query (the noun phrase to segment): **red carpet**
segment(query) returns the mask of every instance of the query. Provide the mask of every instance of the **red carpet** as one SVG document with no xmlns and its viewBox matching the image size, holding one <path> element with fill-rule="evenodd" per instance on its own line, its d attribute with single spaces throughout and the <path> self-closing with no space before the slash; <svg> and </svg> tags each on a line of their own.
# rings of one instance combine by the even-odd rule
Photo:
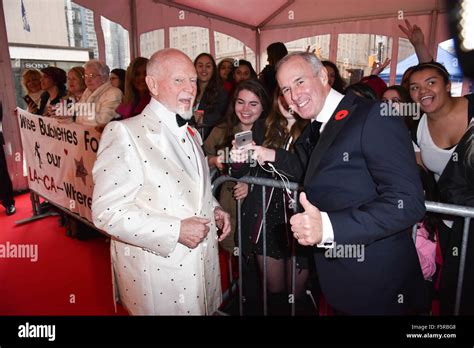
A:
<svg viewBox="0 0 474 348">
<path fill-rule="evenodd" d="M 6 246 L 7 242 L 11 245 L 37 245 L 37 261 L 33 262 L 26 258 L 0 258 L 0 315 L 125 315 L 127 313 L 119 306 L 116 314 L 113 302 L 109 245 L 108 241 L 104 238 L 96 238 L 85 241 L 80 241 L 67 237 L 65 229 L 59 226 L 58 217 L 50 217 L 20 226 L 15 226 L 15 221 L 32 216 L 31 205 L 28 193 L 15 197 L 17 213 L 11 216 L 6 216 L 4 210 L 0 207 L 0 245 Z"/>
<path fill-rule="evenodd" d="M 30 245 L 37 246 L 37 261 L 33 262 L 28 258 L 4 258 L 0 253 L 0 315 L 127 315 L 126 311 L 118 304 L 116 314 L 113 301 L 110 256 L 108 239 L 102 237 L 81 241 L 67 237 L 65 228 L 60 226 L 58 217 L 50 217 L 19 226 L 15 226 L 15 221 L 30 217 L 32 213 L 29 193 L 15 197 L 17 213 L 8 217 L 0 206 L 0 247 L 10 245 Z M 223 290 L 228 288 L 227 263 L 226 259 L 221 252 L 220 259 L 222 274 Z"/>
</svg>

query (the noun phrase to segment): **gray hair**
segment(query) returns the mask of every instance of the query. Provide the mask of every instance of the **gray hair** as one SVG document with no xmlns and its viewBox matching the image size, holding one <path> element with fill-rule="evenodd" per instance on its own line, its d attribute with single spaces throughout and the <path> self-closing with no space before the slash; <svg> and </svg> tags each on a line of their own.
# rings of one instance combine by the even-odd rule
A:
<svg viewBox="0 0 474 348">
<path fill-rule="evenodd" d="M 317 58 L 315 54 L 307 52 L 299 51 L 295 52 L 290 53 L 281 59 L 276 65 L 276 70 L 278 73 L 279 68 L 286 62 L 290 60 L 291 58 L 296 57 L 300 57 L 310 64 L 312 70 L 314 74 L 314 76 L 318 75 L 323 65 L 319 59 Z"/>
<path fill-rule="evenodd" d="M 104 79 L 108 79 L 109 78 L 110 70 L 108 66 L 104 63 L 103 63 L 96 59 L 94 59 L 87 61 L 84 65 L 85 69 L 90 67 L 95 69 L 99 72 L 100 76 Z"/>
</svg>

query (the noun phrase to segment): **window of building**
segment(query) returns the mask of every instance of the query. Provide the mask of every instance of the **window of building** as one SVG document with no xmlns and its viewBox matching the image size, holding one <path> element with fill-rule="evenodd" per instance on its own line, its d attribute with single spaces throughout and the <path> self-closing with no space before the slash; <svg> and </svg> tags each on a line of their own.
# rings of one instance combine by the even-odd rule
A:
<svg viewBox="0 0 474 348">
<path fill-rule="evenodd" d="M 109 20 L 106 18 L 101 16 L 101 24 L 105 42 L 106 62 L 110 69 L 119 68 L 126 69 L 130 62 L 130 56 L 129 35 L 128 31 L 118 24 Z"/>
<path fill-rule="evenodd" d="M 450 76 L 451 84 L 451 92 L 452 96 L 461 96 L 462 94 L 463 75 L 455 50 L 455 44 L 453 38 L 445 41 L 438 44 L 437 54 L 436 61 L 444 65 L 448 71 Z"/>
<path fill-rule="evenodd" d="M 320 60 L 327 60 L 329 56 L 330 37 L 329 33 L 324 35 L 321 35 L 303 38 L 284 43 L 288 51 L 288 52 L 305 51 L 310 46 L 311 52 L 314 48 L 316 54 Z M 267 63 L 268 56 L 267 55 L 266 48 L 262 54 L 261 59 L 261 63 L 262 69 Z"/>
<path fill-rule="evenodd" d="M 387 57 L 390 58 L 392 50 L 392 38 L 386 36 L 371 34 L 339 34 L 338 39 L 337 56 L 336 63 L 344 80 L 348 85 L 358 82 L 362 77 L 370 74 L 374 61 L 383 62 Z"/>
<path fill-rule="evenodd" d="M 171 27 L 169 32 L 170 34 L 170 44 L 171 48 L 175 48 L 180 50 L 185 53 L 193 60 L 202 52 L 197 49 L 199 47 L 209 47 L 209 30 L 206 28 L 190 26 L 181 26 L 179 27 Z M 188 35 L 191 39 L 190 43 L 188 39 Z M 201 50 L 204 52 L 208 52 L 207 48 L 206 50 Z M 193 47 L 196 46 L 196 49 Z M 194 40 L 194 36 L 196 37 Z"/>
<path fill-rule="evenodd" d="M 254 51 L 252 50 L 241 41 L 235 38 L 225 34 L 218 32 L 214 32 L 215 48 L 215 57 L 217 62 L 224 58 L 244 59 L 250 62 L 256 70 L 256 60 Z"/>
<path fill-rule="evenodd" d="M 404 72 L 410 67 L 414 65 L 418 64 L 418 60 L 416 56 L 415 51 L 412 45 L 408 39 L 403 38 L 399 38 L 399 42 L 397 60 L 395 84 L 400 85 Z M 390 76 L 392 67 L 392 63 L 380 73 L 379 76 L 380 77 L 389 84 Z"/>
<path fill-rule="evenodd" d="M 159 50 L 164 48 L 164 29 L 159 29 L 148 32 L 140 34 L 140 55 L 149 59 L 153 53 Z M 177 42 L 176 36 L 174 39 L 173 46 L 176 46 Z"/>
<path fill-rule="evenodd" d="M 41 1 L 23 1 L 24 11 L 20 11 L 21 7 L 21 0 L 10 0 L 3 3 L 10 56 L 16 95 L 17 105 L 24 108 L 26 107 L 22 97 L 25 93 L 21 84 L 22 73 L 27 69 L 40 69 L 50 66 L 56 66 L 67 71 L 74 66 L 81 66 L 91 58 L 99 58 L 97 40 L 94 25 L 94 13 L 70 0 L 48 2 L 47 7 Z"/>
</svg>

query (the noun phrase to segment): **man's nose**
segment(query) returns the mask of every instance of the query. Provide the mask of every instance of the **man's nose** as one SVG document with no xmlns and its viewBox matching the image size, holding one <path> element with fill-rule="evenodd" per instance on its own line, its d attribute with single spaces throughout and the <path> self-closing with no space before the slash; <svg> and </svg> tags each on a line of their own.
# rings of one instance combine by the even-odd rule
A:
<svg viewBox="0 0 474 348">
<path fill-rule="evenodd" d="M 291 89 L 290 91 L 290 95 L 291 101 L 295 102 L 297 100 L 297 96 L 298 92 L 297 94 L 296 90 Z"/>
<path fill-rule="evenodd" d="M 188 81 L 185 86 L 185 91 L 191 93 L 193 93 L 196 88 L 196 83 L 192 82 L 193 81 Z"/>
</svg>

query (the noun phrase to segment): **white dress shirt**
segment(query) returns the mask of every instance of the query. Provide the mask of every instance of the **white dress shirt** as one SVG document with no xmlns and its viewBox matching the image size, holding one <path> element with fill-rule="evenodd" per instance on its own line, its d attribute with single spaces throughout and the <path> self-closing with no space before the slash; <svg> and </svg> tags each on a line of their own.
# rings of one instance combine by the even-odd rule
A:
<svg viewBox="0 0 474 348">
<path fill-rule="evenodd" d="M 327 123 L 330 119 L 332 115 L 341 101 L 345 96 L 333 89 L 331 89 L 326 99 L 323 107 L 319 114 L 315 117 L 312 121 L 316 120 L 322 123 L 320 130 L 320 134 L 322 133 Z M 334 248 L 334 233 L 333 229 L 332 224 L 327 213 L 325 212 L 321 212 L 322 218 L 322 223 L 323 233 L 321 242 L 316 247 L 329 248 Z"/>
<path fill-rule="evenodd" d="M 191 161 L 198 174 L 199 172 L 199 167 L 197 162 L 198 156 L 195 152 L 196 150 L 193 146 L 194 141 L 192 140 L 188 129 L 188 125 L 186 124 L 180 127 L 178 125 L 176 121 L 176 114 L 168 110 L 164 105 L 159 102 L 154 98 L 151 98 L 149 105 L 152 110 L 158 115 L 159 115 L 165 125 L 169 130 L 176 140 L 178 145 L 185 153 Z"/>
</svg>

